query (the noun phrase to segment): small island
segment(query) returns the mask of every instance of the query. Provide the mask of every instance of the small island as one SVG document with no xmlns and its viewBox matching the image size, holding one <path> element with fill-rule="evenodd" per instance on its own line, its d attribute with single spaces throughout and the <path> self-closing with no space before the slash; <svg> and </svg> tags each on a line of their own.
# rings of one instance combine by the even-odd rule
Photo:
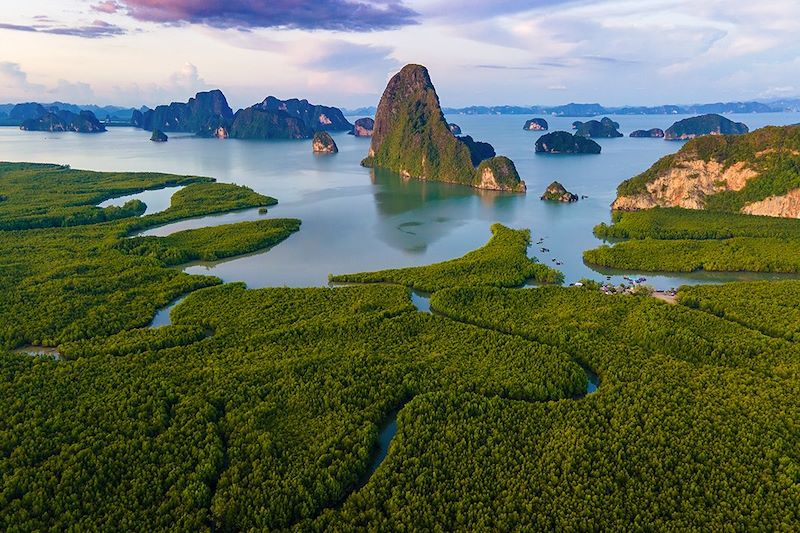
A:
<svg viewBox="0 0 800 533">
<path fill-rule="evenodd" d="M 363 117 L 365 118 L 360 118 L 355 121 L 353 129 L 348 133 L 357 137 L 371 137 L 373 133 L 374 127 L 374 119 L 367 117 Z"/>
<path fill-rule="evenodd" d="M 599 144 L 592 140 L 582 136 L 564 131 L 558 131 L 542 135 L 536 142 L 535 147 L 536 153 L 557 154 L 597 154 L 601 153 L 601 148 Z"/>
<path fill-rule="evenodd" d="M 579 198 L 577 195 L 566 190 L 563 185 L 556 180 L 549 185 L 540 199 L 546 201 L 555 201 L 565 203 L 570 203 L 577 202 Z"/>
<path fill-rule="evenodd" d="M 620 124 L 606 117 L 603 117 L 600 121 L 592 120 L 585 122 L 576 121 L 573 124 L 576 130 L 576 135 L 592 138 L 614 138 L 623 137 L 623 134 L 618 131 Z"/>
<path fill-rule="evenodd" d="M 675 123 L 665 131 L 665 140 L 687 140 L 704 135 L 739 135 L 748 133 L 749 129 L 744 123 L 738 122 L 734 122 L 718 114 L 707 114 L 681 120 Z"/>
<path fill-rule="evenodd" d="M 154 142 L 166 142 L 168 141 L 168 137 L 165 133 L 158 129 L 154 129 L 151 136 L 150 140 Z"/>
<path fill-rule="evenodd" d="M 454 123 L 449 123 L 448 126 L 451 132 L 455 135 L 460 135 L 462 134 L 462 130 L 460 126 L 458 124 Z"/>
<path fill-rule="evenodd" d="M 628 135 L 632 138 L 662 138 L 665 136 L 665 132 L 659 128 L 653 128 L 649 130 L 636 130 Z"/>
<path fill-rule="evenodd" d="M 546 120 L 542 118 L 535 118 L 526 121 L 523 127 L 524 130 L 529 131 L 546 131 L 550 128 Z"/>
<path fill-rule="evenodd" d="M 314 153 L 323 154 L 331 154 L 338 153 L 338 148 L 332 136 L 327 131 L 317 131 L 314 135 L 312 143 L 312 149 Z"/>
</svg>

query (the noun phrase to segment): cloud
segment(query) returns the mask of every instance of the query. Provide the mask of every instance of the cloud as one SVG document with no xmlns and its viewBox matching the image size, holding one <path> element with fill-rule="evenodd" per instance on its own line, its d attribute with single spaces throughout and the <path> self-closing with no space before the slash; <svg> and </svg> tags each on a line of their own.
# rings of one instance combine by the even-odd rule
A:
<svg viewBox="0 0 800 533">
<path fill-rule="evenodd" d="M 269 0 L 264 1 L 246 0 L 121 0 L 112 4 L 126 8 L 128 15 L 138 20 L 166 24 L 199 24 L 219 28 L 231 28 L 244 29 L 269 28 L 346 31 L 369 31 L 393 29 L 417 23 L 418 13 L 404 5 L 402 0 Z M 110 9 L 109 2 L 98 4 Z"/>
<path fill-rule="evenodd" d="M 172 74 L 169 78 L 169 86 L 178 89 L 183 89 L 196 92 L 208 88 L 208 86 L 204 79 L 199 76 L 198 68 L 194 64 L 187 62 L 182 66 L 180 70 Z"/>
<path fill-rule="evenodd" d="M 505 16 L 540 10 L 553 10 L 562 9 L 568 5 L 585 3 L 591 0 L 505 0 L 501 2 L 495 2 L 483 0 L 459 0 L 457 9 L 453 9 L 453 0 L 419 0 L 417 9 L 426 17 L 441 18 L 451 22 L 478 21 L 500 16 Z"/>
<path fill-rule="evenodd" d="M 31 82 L 27 74 L 18 63 L 8 62 L 0 62 L 0 101 L 36 101 L 40 102 L 58 100 L 75 103 L 90 103 L 95 99 L 95 94 L 91 86 L 85 83 L 73 83 L 62 79 L 58 80 L 55 86 L 49 88 L 42 84 Z"/>
<path fill-rule="evenodd" d="M 185 102 L 196 93 L 213 88 L 200 76 L 198 68 L 194 64 L 187 62 L 178 70 L 170 75 L 167 79 L 160 83 L 149 83 L 141 84 L 137 82 L 124 86 L 113 86 L 112 91 L 115 101 L 126 102 L 132 105 L 144 105 L 154 106 L 174 101 Z"/>
<path fill-rule="evenodd" d="M 542 66 L 514 66 L 510 65 L 488 64 L 474 65 L 475 68 L 491 70 L 542 70 Z"/>
<path fill-rule="evenodd" d="M 94 90 L 89 84 L 81 82 L 75 82 L 75 83 L 60 79 L 57 83 L 56 87 L 47 90 L 48 94 L 52 95 L 53 99 L 66 101 L 72 103 L 82 104 L 89 103 L 93 103 L 95 96 Z"/>
<path fill-rule="evenodd" d="M 29 82 L 27 73 L 21 67 L 18 63 L 8 62 L 0 62 L 0 91 L 5 98 L 16 98 L 23 97 L 28 94 L 41 92 L 45 87 L 41 85 L 35 84 Z"/>
<path fill-rule="evenodd" d="M 26 25 L 21 25 L 5 23 L 0 23 L 0 29 L 27 32 L 71 36 L 93 39 L 123 35 L 127 33 L 125 29 L 115 25 L 100 20 L 96 20 L 90 24 L 81 26 L 60 26 L 49 23 L 45 23 Z"/>
<path fill-rule="evenodd" d="M 90 7 L 92 10 L 98 12 L 108 14 L 112 14 L 116 13 L 121 10 L 123 6 L 117 2 L 113 0 L 104 0 Z"/>
</svg>

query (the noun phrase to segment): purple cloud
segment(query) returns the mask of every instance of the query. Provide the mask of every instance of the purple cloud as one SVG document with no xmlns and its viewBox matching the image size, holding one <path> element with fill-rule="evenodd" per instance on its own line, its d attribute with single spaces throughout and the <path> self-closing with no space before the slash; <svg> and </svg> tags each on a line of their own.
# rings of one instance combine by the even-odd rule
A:
<svg viewBox="0 0 800 533">
<path fill-rule="evenodd" d="M 346 31 L 368 31 L 392 29 L 417 23 L 418 13 L 404 5 L 400 0 L 201 0 L 119 0 L 116 4 L 127 9 L 128 14 L 137 20 L 169 24 L 201 24 L 218 28 L 235 28 L 240 29 L 273 28 Z"/>
<path fill-rule="evenodd" d="M 4 23 L 0 23 L 0 29 L 37 33 L 42 33 L 71 36 L 94 39 L 99 38 L 116 36 L 126 34 L 127 30 L 115 25 L 100 20 L 96 20 L 88 25 L 72 27 L 56 26 L 45 24 L 21 25 Z"/>
<path fill-rule="evenodd" d="M 113 14 L 118 12 L 122 7 L 119 3 L 114 0 L 104 0 L 90 7 L 94 11 L 95 11 L 107 14 Z"/>
</svg>

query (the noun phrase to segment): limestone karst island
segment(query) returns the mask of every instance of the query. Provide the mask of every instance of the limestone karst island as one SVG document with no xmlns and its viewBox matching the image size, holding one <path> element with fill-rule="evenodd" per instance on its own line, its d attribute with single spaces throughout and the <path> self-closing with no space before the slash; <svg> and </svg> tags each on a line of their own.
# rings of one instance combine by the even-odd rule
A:
<svg viewBox="0 0 800 533">
<path fill-rule="evenodd" d="M 418 0 L 61 0 L 5 1 L 0 20 L 0 532 L 47 532 L 791 532 L 800 531 L 800 83 L 800 2 L 781 0 L 486 2 L 425 2 Z"/>
</svg>

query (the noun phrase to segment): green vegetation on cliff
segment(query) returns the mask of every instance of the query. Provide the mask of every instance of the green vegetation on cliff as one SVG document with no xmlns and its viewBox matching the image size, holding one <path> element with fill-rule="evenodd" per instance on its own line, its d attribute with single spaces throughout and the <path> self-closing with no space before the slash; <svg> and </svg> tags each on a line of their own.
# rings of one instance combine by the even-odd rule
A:
<svg viewBox="0 0 800 533">
<path fill-rule="evenodd" d="M 266 110 L 254 106 L 237 111 L 232 120 L 229 133 L 230 138 L 249 139 L 304 139 L 312 137 L 314 131 L 299 118 L 288 116 L 284 113 Z"/>
<path fill-rule="evenodd" d="M 363 166 L 385 168 L 405 176 L 481 187 L 481 177 L 476 171 L 469 146 L 455 137 L 443 115 L 437 95 L 426 68 L 419 65 L 407 65 L 389 81 L 377 109 L 369 154 L 362 162 Z M 516 172 L 497 177 L 497 182 L 503 184 L 503 190 L 525 191 Z"/>
<path fill-rule="evenodd" d="M 664 157 L 643 173 L 620 184 L 614 205 L 632 209 L 642 199 L 644 205 L 660 205 L 676 195 L 698 194 L 693 198 L 702 209 L 654 208 L 636 212 L 614 212 L 612 225 L 601 224 L 595 228 L 595 235 L 605 239 L 636 239 L 610 247 L 606 246 L 584 252 L 584 259 L 594 264 L 623 269 L 677 271 L 710 270 L 796 273 L 800 270 L 796 254 L 800 248 L 800 223 L 795 219 L 740 214 L 752 203 L 800 190 L 800 126 L 764 127 L 748 134 L 732 136 L 709 135 L 690 140 L 675 154 Z M 660 178 L 689 180 L 688 184 L 678 184 L 666 197 L 653 199 L 660 193 L 651 184 Z M 697 193 L 702 188 L 692 186 L 691 180 L 699 177 L 692 169 L 719 173 L 719 180 L 712 189 L 708 188 L 708 176 L 704 177 L 703 192 Z M 754 211 L 791 217 L 791 202 L 787 200 L 782 207 L 764 208 Z M 722 176 L 727 176 L 735 186 L 731 186 Z M 662 183 L 665 191 L 670 186 Z"/>
<path fill-rule="evenodd" d="M 427 266 L 330 276 L 330 281 L 344 283 L 390 283 L 404 285 L 421 291 L 430 292 L 453 286 L 473 286 L 486 285 L 506 287 L 520 286 L 530 279 L 544 283 L 560 283 L 564 278 L 560 272 L 541 264 L 527 256 L 527 249 L 530 244 L 530 230 L 512 230 L 498 223 L 491 226 L 492 236 L 486 245 L 459 258 Z"/>
<path fill-rule="evenodd" d="M 478 165 L 472 185 L 477 188 L 492 190 L 525 192 L 526 188 L 525 182 L 521 180 L 515 165 L 512 160 L 504 156 L 495 156 L 484 160 Z"/>
<path fill-rule="evenodd" d="M 724 170 L 740 163 L 757 173 L 755 177 L 748 179 L 744 187 L 737 191 L 731 190 L 719 192 L 705 197 L 705 209 L 719 211 L 738 212 L 747 204 L 773 196 L 780 196 L 800 187 L 800 126 L 768 126 L 743 135 L 729 136 L 718 135 L 698 137 L 688 142 L 675 154 L 665 156 L 644 172 L 621 183 L 617 189 L 618 197 L 629 197 L 646 192 L 648 185 L 672 169 L 693 161 L 713 161 L 721 164 Z"/>
</svg>

